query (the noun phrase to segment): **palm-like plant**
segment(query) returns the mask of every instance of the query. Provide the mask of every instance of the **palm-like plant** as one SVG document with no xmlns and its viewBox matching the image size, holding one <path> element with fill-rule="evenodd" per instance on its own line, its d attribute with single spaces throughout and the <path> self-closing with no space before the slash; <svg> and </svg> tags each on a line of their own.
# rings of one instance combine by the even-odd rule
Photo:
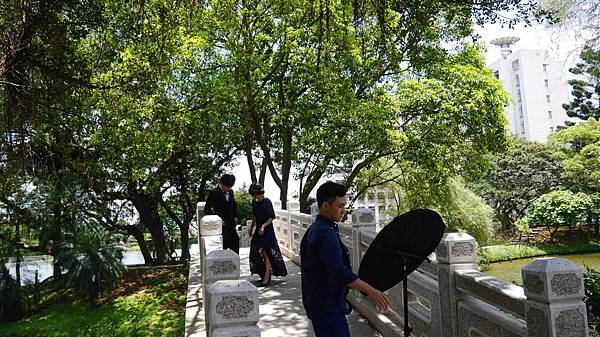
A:
<svg viewBox="0 0 600 337">
<path fill-rule="evenodd" d="M 18 320 L 20 311 L 17 290 L 16 282 L 5 265 L 4 261 L 0 261 L 0 313 L 1 317 L 0 321 L 5 321 L 9 322 Z"/>
<path fill-rule="evenodd" d="M 80 227 L 74 231 L 65 235 L 65 240 L 59 243 L 61 250 L 57 257 L 57 262 L 61 268 L 67 270 L 65 281 L 67 287 L 75 287 L 80 292 L 86 295 L 92 307 L 96 306 L 96 300 L 101 290 L 113 288 L 124 269 L 121 261 L 124 248 L 119 242 L 119 236 L 109 232 L 103 228 L 87 225 Z"/>
</svg>

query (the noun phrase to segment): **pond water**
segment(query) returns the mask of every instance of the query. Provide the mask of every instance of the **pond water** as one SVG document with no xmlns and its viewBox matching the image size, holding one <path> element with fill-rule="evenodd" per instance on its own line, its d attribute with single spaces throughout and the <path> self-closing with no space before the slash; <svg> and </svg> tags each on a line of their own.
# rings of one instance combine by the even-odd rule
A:
<svg viewBox="0 0 600 337">
<path fill-rule="evenodd" d="M 524 259 L 519 259 L 511 261 L 499 262 L 482 266 L 482 272 L 503 280 L 522 285 L 521 278 L 521 268 L 536 258 L 526 258 Z M 547 257 L 556 257 L 568 259 L 570 260 L 579 266 L 585 271 L 585 265 L 593 269 L 600 271 L 600 253 L 589 253 L 587 254 L 580 254 L 556 256 L 544 256 Z"/>
<path fill-rule="evenodd" d="M 40 256 L 29 256 L 25 257 L 25 261 L 21 263 L 21 279 L 23 284 L 29 284 L 34 283 L 36 270 L 38 274 L 38 278 L 40 282 L 49 277 L 52 276 L 53 270 L 52 257 L 48 255 L 44 255 Z M 122 264 L 127 266 L 132 265 L 144 264 L 143 256 L 140 251 L 125 251 L 123 254 Z M 14 277 L 15 275 L 15 263 L 5 263 L 8 269 Z M 176 252 L 177 256 L 180 256 L 181 250 L 177 249 Z"/>
</svg>

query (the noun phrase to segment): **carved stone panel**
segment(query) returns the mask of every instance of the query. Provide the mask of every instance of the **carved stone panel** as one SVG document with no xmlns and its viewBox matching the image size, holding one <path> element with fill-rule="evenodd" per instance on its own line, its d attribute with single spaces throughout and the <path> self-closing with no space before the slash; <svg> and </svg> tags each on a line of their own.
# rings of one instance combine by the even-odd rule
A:
<svg viewBox="0 0 600 337">
<path fill-rule="evenodd" d="M 212 274 L 220 275 L 218 274 L 229 274 L 235 271 L 237 267 L 232 261 L 215 261 L 207 267 Z"/>
<path fill-rule="evenodd" d="M 475 246 L 473 243 L 469 242 L 457 242 L 452 246 L 451 250 L 451 254 L 455 257 L 464 257 L 473 255 L 475 252 Z"/>
<path fill-rule="evenodd" d="M 586 337 L 585 324 L 585 318 L 583 313 L 576 309 L 562 311 L 555 319 L 556 334 L 557 336 L 566 337 Z"/>
<path fill-rule="evenodd" d="M 239 255 L 231 250 L 216 250 L 209 253 L 204 260 L 202 278 L 203 282 L 212 282 L 220 280 L 227 280 L 238 279 L 240 275 L 240 271 L 239 267 L 240 263 Z"/>
<path fill-rule="evenodd" d="M 581 289 L 582 285 L 582 280 L 574 273 L 570 273 L 566 274 L 557 274 L 552 277 L 551 282 L 551 288 L 554 295 L 559 296 L 564 296 L 573 295 L 579 293 Z"/>
<path fill-rule="evenodd" d="M 475 239 L 471 236 L 465 233 L 445 233 L 440 243 L 436 249 L 436 258 L 439 263 L 447 264 L 468 263 L 476 263 L 477 255 L 477 244 Z"/>
<path fill-rule="evenodd" d="M 209 312 L 211 328 L 215 329 L 219 327 L 246 325 L 252 325 L 258 322 L 259 316 L 259 295 L 256 287 L 246 280 L 228 280 L 226 281 L 218 281 L 208 287 L 208 294 Z"/>
<path fill-rule="evenodd" d="M 226 319 L 236 319 L 247 318 L 250 312 L 254 311 L 254 303 L 246 297 L 242 296 L 227 295 L 222 297 L 218 303 L 216 303 L 216 312 L 222 316 Z"/>
<path fill-rule="evenodd" d="M 548 318 L 546 314 L 541 309 L 529 307 L 527 311 L 527 320 L 529 337 L 546 337 L 550 336 L 550 332 L 548 322 Z"/>
<path fill-rule="evenodd" d="M 527 274 L 524 279 L 523 283 L 525 287 L 529 292 L 537 294 L 542 294 L 544 291 L 544 284 L 542 280 L 538 275 L 532 274 Z"/>
<path fill-rule="evenodd" d="M 437 258 L 447 258 L 448 256 L 448 250 L 446 245 L 438 245 L 435 252 Z"/>
</svg>

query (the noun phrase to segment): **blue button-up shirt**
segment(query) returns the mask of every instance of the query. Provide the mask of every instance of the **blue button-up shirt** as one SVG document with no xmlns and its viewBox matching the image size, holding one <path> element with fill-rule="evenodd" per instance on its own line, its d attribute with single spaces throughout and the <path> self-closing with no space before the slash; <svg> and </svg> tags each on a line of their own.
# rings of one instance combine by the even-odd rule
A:
<svg viewBox="0 0 600 337">
<path fill-rule="evenodd" d="M 359 277 L 351 271 L 350 259 L 348 250 L 339 238 L 337 223 L 317 214 L 315 222 L 308 228 L 301 242 L 300 252 L 301 258 L 301 271 L 303 304 L 309 318 L 312 319 L 322 315 L 333 314 L 344 314 L 346 310 L 346 297 L 349 290 L 346 285 Z"/>
</svg>

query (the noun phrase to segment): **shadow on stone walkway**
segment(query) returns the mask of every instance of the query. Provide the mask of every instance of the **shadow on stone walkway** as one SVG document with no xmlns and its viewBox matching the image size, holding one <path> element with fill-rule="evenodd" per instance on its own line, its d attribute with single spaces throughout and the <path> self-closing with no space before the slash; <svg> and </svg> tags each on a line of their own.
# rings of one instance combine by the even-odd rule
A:
<svg viewBox="0 0 600 337">
<path fill-rule="evenodd" d="M 262 337 L 315 337 L 301 302 L 301 286 L 300 267 L 284 257 L 288 274 L 286 278 L 273 278 L 270 285 L 265 288 L 259 288 L 260 296 L 260 319 L 259 324 Z M 374 331 L 363 318 L 354 311 L 348 318 L 352 337 L 377 337 L 382 336 Z M 258 275 L 250 275 L 248 260 L 249 248 L 242 248 L 240 252 L 240 276 L 254 283 L 259 279 Z"/>
</svg>

